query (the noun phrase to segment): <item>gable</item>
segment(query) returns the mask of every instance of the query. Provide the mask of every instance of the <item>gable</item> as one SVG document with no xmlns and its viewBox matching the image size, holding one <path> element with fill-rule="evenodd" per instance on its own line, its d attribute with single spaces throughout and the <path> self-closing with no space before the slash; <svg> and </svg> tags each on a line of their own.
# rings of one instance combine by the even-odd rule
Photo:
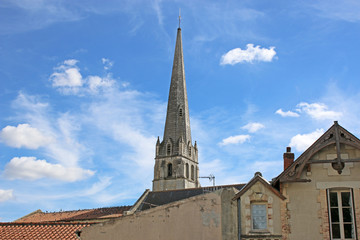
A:
<svg viewBox="0 0 360 240">
<path fill-rule="evenodd" d="M 346 164 L 357 162 L 360 162 L 360 153 L 358 152 L 360 149 L 360 140 L 336 122 L 313 144 L 302 154 L 285 170 L 277 177 L 273 183 L 274 185 L 280 182 L 306 182 L 310 180 L 302 176 L 303 172 L 313 164 L 322 164 L 326 163 L 331 165 L 334 170 L 341 174 L 345 168 Z M 352 154 L 348 154 L 349 151 L 354 153 Z"/>
<path fill-rule="evenodd" d="M 239 193 L 238 193 L 234 196 L 233 200 L 238 199 L 243 195 L 249 192 L 249 191 L 254 192 L 268 192 L 275 195 L 276 196 L 283 200 L 286 198 L 283 195 L 261 176 L 261 173 L 257 172 L 254 177 L 250 180 L 248 184 L 247 184 L 241 189 Z"/>
</svg>

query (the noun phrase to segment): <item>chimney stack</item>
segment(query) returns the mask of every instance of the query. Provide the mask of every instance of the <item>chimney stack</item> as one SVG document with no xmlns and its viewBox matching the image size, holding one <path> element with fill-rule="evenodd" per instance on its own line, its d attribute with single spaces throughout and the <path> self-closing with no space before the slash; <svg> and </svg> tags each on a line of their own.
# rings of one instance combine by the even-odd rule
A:
<svg viewBox="0 0 360 240">
<path fill-rule="evenodd" d="M 291 147 L 287 147 L 286 150 L 287 151 L 283 154 L 284 166 L 284 170 L 286 170 L 294 161 L 294 153 L 291 152 Z"/>
</svg>

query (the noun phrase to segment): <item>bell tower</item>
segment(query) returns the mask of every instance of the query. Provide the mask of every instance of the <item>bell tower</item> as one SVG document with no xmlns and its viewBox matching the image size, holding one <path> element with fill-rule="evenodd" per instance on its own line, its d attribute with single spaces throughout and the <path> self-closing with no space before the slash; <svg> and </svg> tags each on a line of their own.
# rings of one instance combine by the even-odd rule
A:
<svg viewBox="0 0 360 240">
<path fill-rule="evenodd" d="M 181 32 L 180 25 L 177 31 L 177 35 L 170 86 L 164 134 L 162 141 L 158 138 L 156 145 L 156 150 L 153 185 L 153 191 L 158 191 L 191 188 L 200 187 L 198 175 L 199 171 L 198 162 L 198 151 L 196 142 L 192 145 L 191 134 L 189 112 L 185 76 L 183 54 Z"/>
</svg>

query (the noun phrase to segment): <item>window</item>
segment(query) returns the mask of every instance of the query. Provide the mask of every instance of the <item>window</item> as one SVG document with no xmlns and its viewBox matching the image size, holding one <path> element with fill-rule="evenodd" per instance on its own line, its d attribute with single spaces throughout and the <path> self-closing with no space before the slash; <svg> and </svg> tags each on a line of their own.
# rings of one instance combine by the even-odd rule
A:
<svg viewBox="0 0 360 240">
<path fill-rule="evenodd" d="M 169 144 L 167 144 L 167 155 L 170 155 L 171 153 L 171 145 Z"/>
<path fill-rule="evenodd" d="M 348 190 L 328 190 L 329 219 L 330 225 L 331 239 L 355 239 L 354 216 L 353 204 L 352 199 L 352 191 Z"/>
<path fill-rule="evenodd" d="M 191 179 L 194 180 L 194 167 L 192 164 L 191 169 Z"/>
<path fill-rule="evenodd" d="M 180 107 L 179 112 L 179 116 L 182 117 L 183 115 L 183 111 Z"/>
<path fill-rule="evenodd" d="M 191 146 L 188 147 L 189 155 L 190 157 L 192 152 Z"/>
<path fill-rule="evenodd" d="M 190 164 L 186 163 L 186 178 L 189 178 L 189 165 Z"/>
<path fill-rule="evenodd" d="M 172 165 L 170 162 L 168 165 L 168 177 L 171 177 L 172 175 Z"/>
<path fill-rule="evenodd" d="M 266 230 L 267 228 L 267 213 L 266 204 L 252 204 L 251 207 L 252 225 L 252 229 L 255 230 Z"/>
</svg>

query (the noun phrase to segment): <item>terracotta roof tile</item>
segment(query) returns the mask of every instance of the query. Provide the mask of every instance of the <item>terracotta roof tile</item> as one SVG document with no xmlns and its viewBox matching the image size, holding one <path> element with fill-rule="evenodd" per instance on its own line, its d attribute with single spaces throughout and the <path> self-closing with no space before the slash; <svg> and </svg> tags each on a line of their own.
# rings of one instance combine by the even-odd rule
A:
<svg viewBox="0 0 360 240">
<path fill-rule="evenodd" d="M 15 221 L 15 222 L 19 223 L 34 222 L 45 222 L 68 221 L 82 221 L 98 219 L 119 217 L 123 215 L 123 212 L 129 210 L 132 206 L 122 206 L 120 207 L 113 207 L 93 209 L 89 209 L 73 211 L 69 211 L 55 212 L 45 213 L 39 210 L 25 216 Z"/>
<path fill-rule="evenodd" d="M 93 223 L 76 223 L 62 222 L 32 223 L 0 223 L 0 240 L 16 240 L 20 239 L 25 240 L 46 240 L 50 239 L 55 240 L 61 240 L 65 239 L 70 240 L 78 240 L 77 231 L 79 231 L 83 228 L 92 224 Z"/>
</svg>

